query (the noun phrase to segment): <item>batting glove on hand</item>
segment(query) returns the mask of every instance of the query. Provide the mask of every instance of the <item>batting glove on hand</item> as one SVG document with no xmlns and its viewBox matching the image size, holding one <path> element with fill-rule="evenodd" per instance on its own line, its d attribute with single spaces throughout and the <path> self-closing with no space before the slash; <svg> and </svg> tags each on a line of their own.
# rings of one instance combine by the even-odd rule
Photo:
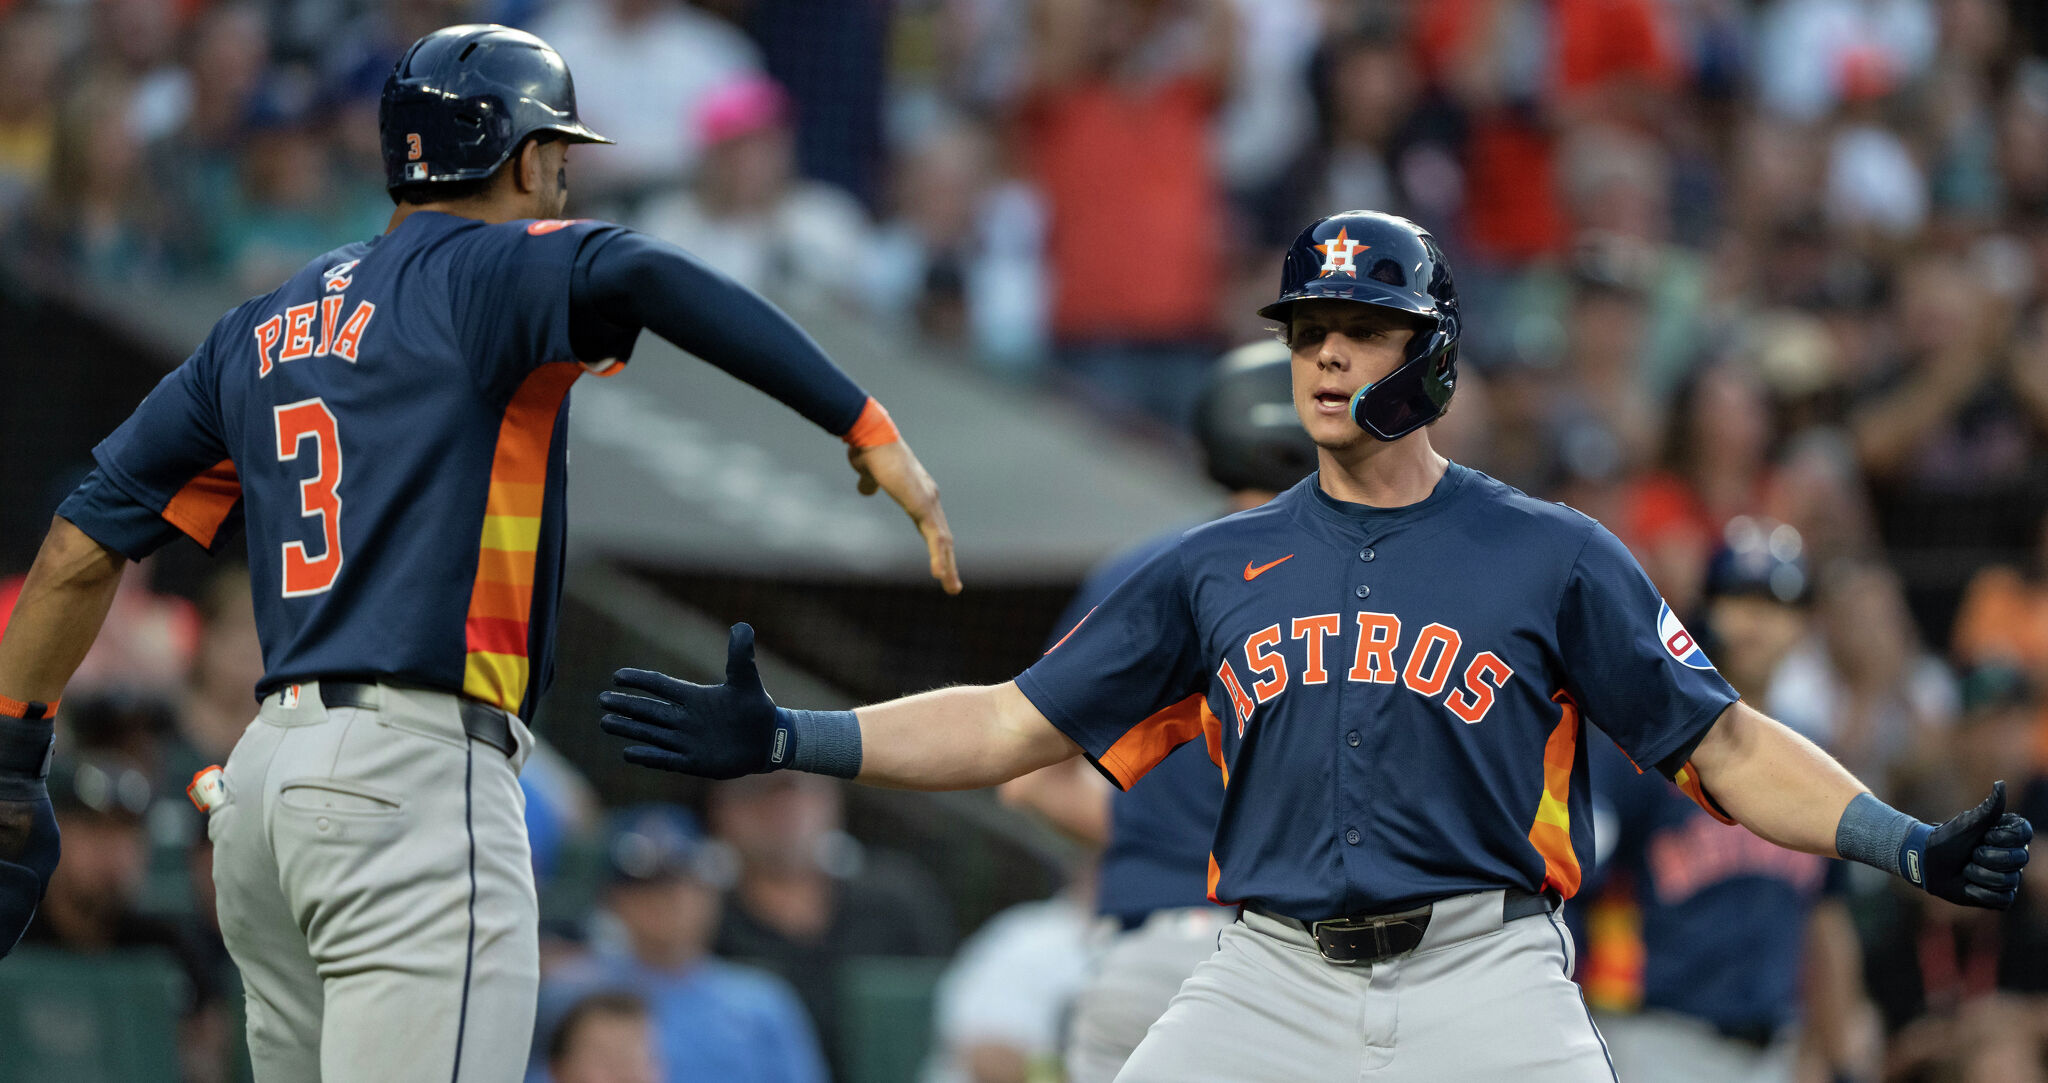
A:
<svg viewBox="0 0 2048 1083">
<path fill-rule="evenodd" d="M 2000 780 L 1983 802 L 1934 828 L 1912 855 L 1910 843 L 1906 866 L 1909 878 L 1916 855 L 1923 871 L 1921 886 L 1932 895 L 1957 904 L 2003 910 L 2013 904 L 2029 854 L 2027 848 L 2034 832 L 2026 819 L 2005 811 L 2005 783 Z"/>
<path fill-rule="evenodd" d="M 624 750 L 624 759 L 634 764 L 714 779 L 728 779 L 786 766 L 786 756 L 770 762 L 781 730 L 785 754 L 788 737 L 780 712 L 761 684 L 754 658 L 754 631 L 747 623 L 732 626 L 724 684 L 713 686 L 695 684 L 652 671 L 628 668 L 615 672 L 615 683 L 652 694 L 642 697 L 609 690 L 598 695 L 599 704 L 608 710 L 599 723 L 604 732 L 644 743 Z"/>
<path fill-rule="evenodd" d="M 31 920 L 59 860 L 60 842 L 58 827 L 44 781 L 50 741 L 48 724 L 32 726 L 11 718 L 0 718 L 0 958 L 12 950 Z"/>
</svg>

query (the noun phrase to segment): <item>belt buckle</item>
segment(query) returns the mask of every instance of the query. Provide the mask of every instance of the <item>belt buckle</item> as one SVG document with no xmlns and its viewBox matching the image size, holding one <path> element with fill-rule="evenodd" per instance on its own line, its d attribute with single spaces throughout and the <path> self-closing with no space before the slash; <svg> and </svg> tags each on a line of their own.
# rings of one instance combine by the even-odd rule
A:
<svg viewBox="0 0 2048 1083">
<path fill-rule="evenodd" d="M 1414 945 L 1397 949 L 1389 945 L 1388 929 L 1400 926 L 1416 928 L 1418 942 L 1432 911 L 1432 905 L 1426 904 L 1413 909 L 1384 915 L 1323 919 L 1310 924 L 1309 931 L 1325 961 L 1340 965 L 1368 965 L 1405 951 L 1413 949 Z M 1347 959 L 1332 954 L 1329 943 L 1325 939 L 1325 930 L 1330 931 L 1333 940 L 1340 934 L 1371 933 L 1372 955 Z"/>
</svg>

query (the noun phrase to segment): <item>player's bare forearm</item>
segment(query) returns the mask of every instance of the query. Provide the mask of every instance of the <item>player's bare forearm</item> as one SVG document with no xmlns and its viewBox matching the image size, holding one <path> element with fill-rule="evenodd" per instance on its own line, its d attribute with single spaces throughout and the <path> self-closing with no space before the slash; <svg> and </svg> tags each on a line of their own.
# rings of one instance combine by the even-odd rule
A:
<svg viewBox="0 0 2048 1083">
<path fill-rule="evenodd" d="M 998 685 L 948 688 L 858 709 L 862 754 L 859 782 L 884 787 L 924 790 L 961 790 L 995 785 L 1078 754 L 1078 746 L 1051 724 L 1011 681 Z"/>
<path fill-rule="evenodd" d="M 1836 834 L 1844 810 L 1852 799 L 1867 789 L 1828 754 L 1797 733 L 1738 700 L 1720 716 L 1690 758 L 1704 788 L 1728 814 L 1757 835 L 1782 847 L 1831 858 L 1837 857 Z"/>
<path fill-rule="evenodd" d="M 26 579 L 0 644 L 0 694 L 20 701 L 56 701 L 99 633 L 120 583 L 126 558 L 98 543 L 64 518 L 56 518 Z"/>
</svg>

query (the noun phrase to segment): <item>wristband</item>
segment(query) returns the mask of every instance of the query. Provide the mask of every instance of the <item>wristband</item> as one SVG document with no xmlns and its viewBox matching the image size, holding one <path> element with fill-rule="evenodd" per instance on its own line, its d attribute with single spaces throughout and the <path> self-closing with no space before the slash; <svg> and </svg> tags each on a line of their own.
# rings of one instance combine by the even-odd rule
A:
<svg viewBox="0 0 2048 1083">
<path fill-rule="evenodd" d="M 33 720 L 53 718 L 62 700 L 53 700 L 48 702 L 16 700 L 0 694 L 0 717 L 8 717 Z"/>
<path fill-rule="evenodd" d="M 787 768 L 847 779 L 854 779 L 859 773 L 862 757 L 861 736 L 857 717 L 853 711 L 814 711 L 777 708 L 777 724 L 766 770 Z"/>
<path fill-rule="evenodd" d="M 1836 845 L 1841 857 L 1869 865 L 1901 877 L 1916 885 L 1924 885 L 1924 847 L 1934 827 L 1887 805 L 1865 791 L 1850 802 L 1838 823 Z"/>
<path fill-rule="evenodd" d="M 886 409 L 871 395 L 867 400 L 862 411 L 842 439 L 849 445 L 856 448 L 869 448 L 897 442 L 902 438 Z"/>
</svg>

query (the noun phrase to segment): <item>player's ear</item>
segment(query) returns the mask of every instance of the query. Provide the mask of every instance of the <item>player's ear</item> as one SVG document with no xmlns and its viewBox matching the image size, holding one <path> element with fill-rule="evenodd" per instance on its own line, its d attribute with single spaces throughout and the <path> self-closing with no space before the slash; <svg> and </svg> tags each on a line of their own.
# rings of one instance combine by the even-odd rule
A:
<svg viewBox="0 0 2048 1083">
<path fill-rule="evenodd" d="M 541 151 L 541 141 L 529 138 L 522 141 L 513 161 L 512 179 L 517 192 L 523 195 L 539 191 L 542 186 L 542 174 L 544 166 Z"/>
</svg>

